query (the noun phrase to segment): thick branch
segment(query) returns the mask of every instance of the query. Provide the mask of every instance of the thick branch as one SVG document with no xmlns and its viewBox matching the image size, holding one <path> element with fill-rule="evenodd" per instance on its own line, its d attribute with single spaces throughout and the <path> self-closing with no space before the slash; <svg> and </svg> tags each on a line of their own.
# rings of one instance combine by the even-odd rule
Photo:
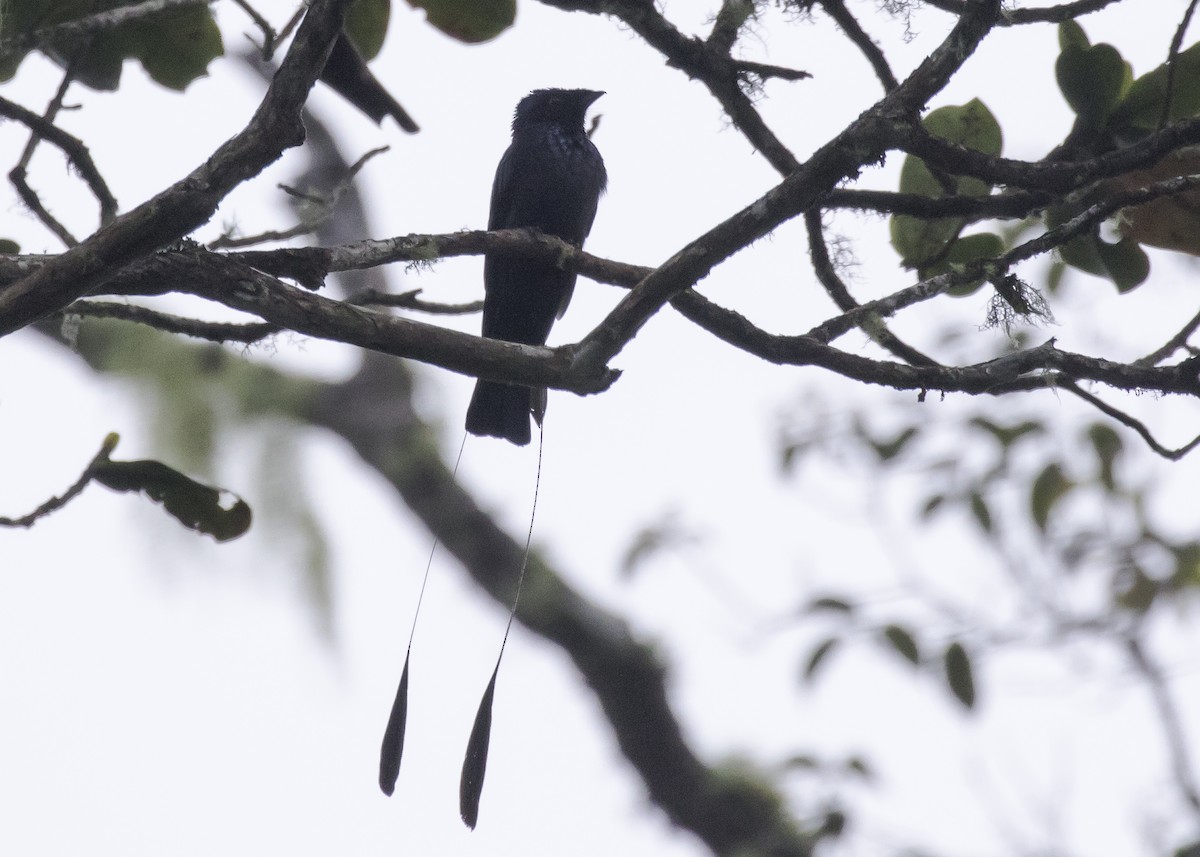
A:
<svg viewBox="0 0 1200 857">
<path fill-rule="evenodd" d="M 95 290 L 122 267 L 182 237 L 209 220 L 223 198 L 241 182 L 258 174 L 287 148 L 300 144 L 305 136 L 299 113 L 341 27 L 343 9 L 349 0 L 314 0 L 266 96 L 246 128 L 221 146 L 210 159 L 174 185 L 102 229 L 81 244 L 58 256 L 27 278 L 0 294 L 0 336 L 22 328 L 35 320 L 64 308 L 73 300 Z"/>
</svg>

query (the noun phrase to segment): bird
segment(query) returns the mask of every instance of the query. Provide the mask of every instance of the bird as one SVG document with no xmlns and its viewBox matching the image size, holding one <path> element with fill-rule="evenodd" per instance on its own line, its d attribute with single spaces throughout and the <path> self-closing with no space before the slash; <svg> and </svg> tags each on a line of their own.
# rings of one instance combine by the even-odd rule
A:
<svg viewBox="0 0 1200 857">
<path fill-rule="evenodd" d="M 518 102 L 512 123 L 512 141 L 499 162 L 492 187 L 488 229 L 534 228 L 581 248 L 591 229 L 608 179 L 602 157 L 583 127 L 587 109 L 605 93 L 589 89 L 536 89 Z M 544 345 L 555 319 L 563 316 L 577 276 L 547 261 L 485 254 L 482 336 L 527 345 Z M 466 416 L 466 430 L 471 434 L 501 438 L 521 447 L 531 442 L 530 416 L 541 426 L 545 411 L 546 389 L 481 379 L 477 382 Z"/>
</svg>

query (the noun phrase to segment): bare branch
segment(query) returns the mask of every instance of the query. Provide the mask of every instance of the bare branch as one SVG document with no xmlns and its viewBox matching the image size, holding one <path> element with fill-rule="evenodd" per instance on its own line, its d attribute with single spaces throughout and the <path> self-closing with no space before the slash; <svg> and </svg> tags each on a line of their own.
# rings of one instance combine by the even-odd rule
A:
<svg viewBox="0 0 1200 857">
<path fill-rule="evenodd" d="M 897 88 L 899 84 L 882 51 L 862 28 L 858 22 L 845 6 L 844 0 L 820 0 L 821 5 L 851 41 L 863 54 L 871 65 L 885 92 L 889 92 Z"/>
<path fill-rule="evenodd" d="M 109 318 L 143 324 L 165 332 L 189 336 L 217 343 L 235 342 L 245 344 L 254 343 L 281 331 L 278 326 L 266 323 L 234 323 L 212 322 L 165 313 L 141 306 L 111 302 L 79 300 L 73 303 L 63 314 L 97 318 Z"/>
<path fill-rule="evenodd" d="M 130 263 L 186 235 L 209 219 L 223 198 L 240 183 L 258 174 L 287 148 L 304 141 L 300 111 L 340 29 L 343 9 L 349 0 L 314 0 L 259 108 L 245 128 L 220 147 L 210 159 L 180 181 L 102 229 L 81 244 L 52 260 L 25 280 L 0 293 L 0 336 L 18 329 L 42 317 L 62 309 L 78 297 L 90 293 Z"/>
<path fill-rule="evenodd" d="M 0 516 L 0 526 L 29 528 L 42 518 L 64 507 L 84 490 L 93 478 L 93 471 L 97 464 L 106 461 L 116 445 L 117 435 L 109 434 L 100 449 L 75 483 L 61 495 L 49 499 L 32 512 L 19 518 L 13 518 Z"/>
</svg>

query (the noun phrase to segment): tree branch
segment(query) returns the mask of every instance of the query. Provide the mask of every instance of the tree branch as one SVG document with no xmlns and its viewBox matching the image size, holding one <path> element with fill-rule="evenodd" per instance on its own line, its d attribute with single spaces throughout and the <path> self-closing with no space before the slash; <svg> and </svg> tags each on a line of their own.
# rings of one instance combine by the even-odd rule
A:
<svg viewBox="0 0 1200 857">
<path fill-rule="evenodd" d="M 245 129 L 223 144 L 210 159 L 183 179 L 102 229 L 0 294 L 0 336 L 21 328 L 33 321 L 65 308 L 74 299 L 94 291 L 124 266 L 188 234 L 210 218 L 223 198 L 236 186 L 259 173 L 289 147 L 302 143 L 304 132 L 299 113 L 341 27 L 343 9 L 349 0 L 314 0 L 260 106 Z"/>
</svg>

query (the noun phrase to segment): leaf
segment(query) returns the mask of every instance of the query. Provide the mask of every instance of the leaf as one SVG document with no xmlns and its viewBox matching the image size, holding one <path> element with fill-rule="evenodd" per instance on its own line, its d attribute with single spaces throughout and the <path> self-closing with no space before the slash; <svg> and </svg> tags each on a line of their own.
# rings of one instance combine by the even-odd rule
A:
<svg viewBox="0 0 1200 857">
<path fill-rule="evenodd" d="M 207 69 L 211 60 L 223 54 L 223 44 L 220 32 L 209 9 L 204 6 L 190 6 L 167 11 L 131 25 L 132 55 L 138 59 L 149 76 L 162 86 L 182 92 L 192 81 L 207 74 Z"/>
<path fill-rule="evenodd" d="M 947 647 L 944 657 L 944 668 L 948 687 L 957 700 L 968 710 L 973 709 L 976 701 L 976 693 L 971 660 L 963 646 L 957 642 L 953 642 Z"/>
<path fill-rule="evenodd" d="M 251 509 L 244 501 L 231 493 L 199 483 L 160 462 L 152 460 L 124 461 L 103 460 L 92 466 L 91 473 L 93 478 L 110 489 L 120 492 L 143 492 L 152 499 L 162 504 L 166 511 L 187 527 L 212 536 L 219 542 L 228 541 L 245 533 L 251 524 Z"/>
<path fill-rule="evenodd" d="M 460 782 L 460 814 L 463 821 L 469 828 L 474 829 L 477 823 L 479 806 L 486 770 L 495 687 L 500 663 L 499 659 L 479 705 L 470 736 L 463 764 Z"/>
<path fill-rule="evenodd" d="M 882 630 L 882 637 L 891 647 L 895 651 L 912 664 L 917 666 L 920 662 L 920 654 L 918 645 L 912 634 L 904 627 L 894 624 L 890 624 Z"/>
<path fill-rule="evenodd" d="M 862 756 L 851 756 L 846 759 L 844 763 L 844 768 L 848 773 L 852 773 L 856 775 L 864 781 L 869 782 L 875 779 L 875 772 L 868 762 Z"/>
<path fill-rule="evenodd" d="M 828 658 L 830 654 L 841 642 L 840 637 L 829 637 L 815 647 L 810 655 L 803 671 L 803 677 L 804 681 L 811 684 L 814 680 L 818 671 Z"/>
<path fill-rule="evenodd" d="M 1120 104 L 1110 117 L 1109 128 L 1126 129 L 1144 132 L 1156 129 L 1163 118 L 1167 92 L 1168 69 L 1165 63 L 1133 81 Z M 1200 113 L 1200 42 L 1180 52 L 1175 58 L 1171 108 L 1168 117 L 1170 121 L 1193 117 Z"/>
<path fill-rule="evenodd" d="M 42 47 L 47 56 L 64 68 L 69 65 L 75 78 L 93 89 L 110 91 L 118 89 L 124 59 L 138 58 L 149 75 L 162 86 L 181 91 L 193 80 L 205 74 L 210 61 L 223 53 L 223 42 L 211 11 L 203 4 L 165 10 L 89 36 L 86 42 L 77 36 L 59 36 Z M 6 8 L 5 35 L 14 35 L 78 19 L 96 11 L 96 3 L 85 0 L 8 0 Z M 0 56 L 0 80 L 10 79 L 24 57 L 25 53 Z M 120 0 L 100 5 L 107 9 L 132 5 L 139 0 Z"/>
<path fill-rule="evenodd" d="M 1113 492 L 1116 487 L 1114 472 L 1114 463 L 1123 450 L 1123 443 L 1116 431 L 1106 424 L 1097 422 L 1092 424 L 1088 429 L 1087 434 L 1097 458 L 1100 467 L 1099 480 L 1109 492 Z"/>
<path fill-rule="evenodd" d="M 1047 527 L 1049 518 L 1054 506 L 1062 496 L 1072 488 L 1073 484 L 1064 476 L 1060 467 L 1056 462 L 1046 466 L 1036 478 L 1031 489 L 1030 505 L 1032 518 L 1039 529 L 1044 532 Z"/>
<path fill-rule="evenodd" d="M 1097 247 L 1100 258 L 1104 264 L 1109 276 L 1120 293 L 1125 293 L 1142 284 L 1148 277 L 1150 269 L 1149 257 L 1136 241 L 1130 238 L 1123 238 L 1114 244 L 1097 239 Z"/>
<path fill-rule="evenodd" d="M 1090 46 L 1090 42 L 1085 32 L 1075 20 L 1068 20 L 1061 23 L 1058 28 L 1058 38 L 1060 50 L 1064 51 L 1071 48 L 1085 49 Z"/>
<path fill-rule="evenodd" d="M 377 56 L 384 42 L 390 18 L 391 0 L 354 0 L 346 11 L 343 27 L 345 32 L 353 42 L 363 59 L 369 61 Z"/>
<path fill-rule="evenodd" d="M 412 7 L 425 10 L 428 22 L 447 35 L 464 42 L 475 43 L 486 41 L 495 37 L 513 24 L 516 12 L 516 0 L 407 0 Z"/>
<path fill-rule="evenodd" d="M 1189 254 L 1200 257 L 1200 190 L 1190 190 L 1170 196 L 1165 196 L 1123 210 L 1118 220 L 1118 227 L 1121 235 L 1138 243 Z M 1105 192 L 1118 193 L 1137 190 L 1155 183 L 1200 172 L 1200 152 L 1190 149 L 1171 153 L 1150 168 L 1125 174 L 1104 184 Z"/>
<path fill-rule="evenodd" d="M 1106 43 L 1083 48 L 1072 45 L 1064 48 L 1056 61 L 1055 74 L 1059 88 L 1071 109 L 1091 128 L 1099 128 L 1120 102 L 1131 82 L 1131 70 L 1116 48 Z"/>
<path fill-rule="evenodd" d="M 851 614 L 855 609 L 854 605 L 847 601 L 839 598 L 828 596 L 823 596 L 812 600 L 802 612 L 808 613 L 825 612 L 833 612 L 847 614 Z"/>
<path fill-rule="evenodd" d="M 971 263 L 993 259 L 1004 252 L 1005 246 L 1003 239 L 994 233 L 977 233 L 957 237 L 938 263 L 921 270 L 920 275 L 923 279 L 942 273 L 962 268 Z M 967 296 L 975 293 L 986 280 L 983 276 L 950 288 L 946 293 L 958 297 Z"/>
<path fill-rule="evenodd" d="M 390 712 L 381 747 L 379 775 L 379 785 L 384 794 L 390 797 L 393 793 L 399 772 L 403 753 L 407 714 L 410 650 L 407 652 L 397 692 Z"/>
<path fill-rule="evenodd" d="M 913 425 L 902 430 L 893 439 L 880 441 L 873 438 L 864 430 L 861 432 L 864 439 L 871 447 L 881 462 L 889 461 L 901 454 L 911 441 L 919 435 L 919 429 Z"/>
<path fill-rule="evenodd" d="M 976 491 L 972 491 L 969 497 L 969 507 L 972 514 L 981 529 L 986 533 L 991 533 L 993 530 L 993 522 L 990 510 L 985 500 L 980 492 Z"/>
<path fill-rule="evenodd" d="M 974 417 L 969 421 L 969 425 L 982 429 L 991 435 L 1007 450 L 1018 440 L 1029 435 L 1036 435 L 1045 431 L 1045 426 L 1038 420 L 1028 420 L 1008 426 L 1003 426 L 984 417 Z"/>
<path fill-rule="evenodd" d="M 14 255 L 20 253 L 20 247 L 18 243 L 10 239 L 0 239 L 0 253 L 5 254 Z"/>
<path fill-rule="evenodd" d="M 977 98 L 963 105 L 943 107 L 933 111 L 922 121 L 928 132 L 949 142 L 990 155 L 998 155 L 1002 148 L 1002 134 L 999 124 L 988 108 Z M 890 228 L 892 243 L 907 267 L 921 268 L 939 260 L 948 246 L 957 236 L 965 221 L 961 218 L 936 218 L 928 219 L 905 215 L 891 217 Z M 988 195 L 991 186 L 980 180 L 968 177 L 935 176 L 922 159 L 908 155 L 901 168 L 900 192 L 936 198 L 951 195 Z"/>
</svg>

